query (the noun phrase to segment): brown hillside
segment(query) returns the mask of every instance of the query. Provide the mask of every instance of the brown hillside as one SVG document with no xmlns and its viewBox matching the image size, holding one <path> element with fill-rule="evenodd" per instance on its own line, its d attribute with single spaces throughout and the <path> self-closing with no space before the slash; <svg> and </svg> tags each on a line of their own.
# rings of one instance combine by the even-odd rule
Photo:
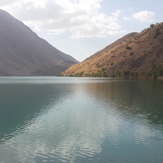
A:
<svg viewBox="0 0 163 163">
<path fill-rule="evenodd" d="M 157 69 L 162 68 L 163 67 L 163 23 L 159 23 L 161 24 L 152 25 L 148 28 L 139 33 L 132 33 L 127 35 L 116 41 L 102 50 L 96 53 L 84 61 L 71 67 L 62 74 L 65 76 L 113 76 L 127 73 L 134 74 L 145 74 L 150 73 L 151 70 L 152 72 L 152 67 L 156 67 L 157 65 Z"/>
</svg>

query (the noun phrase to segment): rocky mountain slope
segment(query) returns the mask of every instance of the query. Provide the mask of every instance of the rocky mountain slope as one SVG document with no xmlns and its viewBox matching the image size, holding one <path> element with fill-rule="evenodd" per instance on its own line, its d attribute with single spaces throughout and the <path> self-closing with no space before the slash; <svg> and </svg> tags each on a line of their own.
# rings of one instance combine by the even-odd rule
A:
<svg viewBox="0 0 163 163">
<path fill-rule="evenodd" d="M 62 75 L 67 76 L 154 76 L 163 76 L 163 22 L 158 24 L 153 24 L 148 28 L 139 33 L 131 33 L 127 35 L 116 41 L 102 50 L 96 53 L 82 62 L 78 64 L 74 65 L 64 72 Z"/>
<path fill-rule="evenodd" d="M 2 10 L 0 10 L 0 75 L 51 75 L 55 75 L 59 74 L 65 70 L 70 66 L 76 63 L 77 63 L 77 61 L 69 55 L 65 54 L 57 49 L 51 45 L 46 41 L 45 40 L 40 38 L 29 28 L 21 22 L 16 19 L 6 12 Z"/>
</svg>

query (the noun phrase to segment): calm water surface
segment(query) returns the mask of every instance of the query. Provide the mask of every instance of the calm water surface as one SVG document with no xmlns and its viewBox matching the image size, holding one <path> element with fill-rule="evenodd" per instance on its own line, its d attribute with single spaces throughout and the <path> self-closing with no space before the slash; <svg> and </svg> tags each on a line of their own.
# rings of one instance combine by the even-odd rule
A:
<svg viewBox="0 0 163 163">
<path fill-rule="evenodd" d="M 121 80 L 98 78 L 75 78 L 53 77 L 0 77 L 0 163 L 41 163 L 45 162 L 50 163 L 120 163 L 163 163 L 163 81 L 143 81 Z"/>
</svg>

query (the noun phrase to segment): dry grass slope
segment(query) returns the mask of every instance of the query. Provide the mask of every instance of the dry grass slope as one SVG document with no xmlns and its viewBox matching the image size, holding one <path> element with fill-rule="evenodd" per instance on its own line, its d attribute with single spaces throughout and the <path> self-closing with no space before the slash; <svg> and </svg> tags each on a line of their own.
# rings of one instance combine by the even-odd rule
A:
<svg viewBox="0 0 163 163">
<path fill-rule="evenodd" d="M 84 61 L 78 64 L 74 65 L 65 71 L 62 75 L 67 76 L 130 76 L 134 77 L 138 76 L 147 77 L 151 77 L 162 76 L 163 74 L 163 22 L 158 24 L 153 24 L 148 28 L 139 33 L 131 33 L 127 35 L 116 41 L 102 50 L 96 53 Z"/>
</svg>

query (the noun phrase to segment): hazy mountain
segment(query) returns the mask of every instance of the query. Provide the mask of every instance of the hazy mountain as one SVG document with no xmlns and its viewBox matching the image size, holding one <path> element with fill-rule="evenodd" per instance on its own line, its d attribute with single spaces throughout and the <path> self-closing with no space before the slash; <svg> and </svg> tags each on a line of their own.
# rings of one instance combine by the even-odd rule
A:
<svg viewBox="0 0 163 163">
<path fill-rule="evenodd" d="M 131 33 L 127 35 L 116 41 L 112 44 L 88 58 L 84 61 L 78 64 L 74 65 L 64 72 L 62 75 L 69 76 L 107 76 L 136 75 L 141 75 L 139 76 L 148 75 L 152 75 L 153 72 L 157 75 L 163 75 L 163 23 L 154 25 L 153 24 L 148 28 L 139 33 Z"/>
<path fill-rule="evenodd" d="M 77 61 L 77 60 L 66 54 L 65 54 L 57 49 L 51 45 L 46 41 L 45 40 L 40 38 L 29 28 L 21 22 L 16 19 L 10 15 L 10 14 L 2 10 L 0 10 L 0 75 L 55 75 L 59 74 L 69 67 L 70 66 L 78 62 Z"/>
</svg>

